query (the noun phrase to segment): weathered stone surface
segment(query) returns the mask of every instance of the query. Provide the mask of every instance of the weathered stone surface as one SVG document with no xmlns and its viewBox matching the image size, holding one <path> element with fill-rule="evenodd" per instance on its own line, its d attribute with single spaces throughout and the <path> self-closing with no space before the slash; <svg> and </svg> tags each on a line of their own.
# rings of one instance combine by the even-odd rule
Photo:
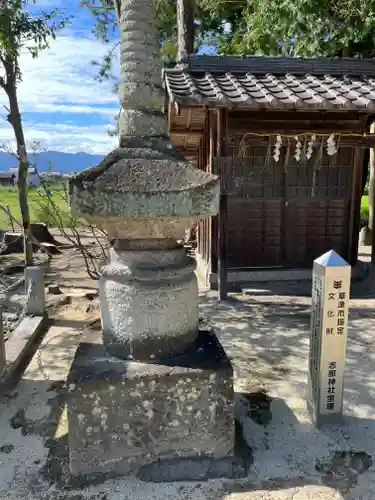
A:
<svg viewBox="0 0 375 500">
<path fill-rule="evenodd" d="M 195 264 L 176 243 L 184 238 L 185 232 L 200 220 L 217 214 L 220 190 L 218 177 L 203 171 L 185 162 L 183 156 L 176 151 L 166 135 L 165 122 L 162 111 L 163 97 L 158 51 L 159 47 L 153 0 L 122 0 L 121 5 L 121 74 L 120 95 L 122 110 L 119 126 L 121 148 L 112 152 L 97 166 L 73 176 L 69 182 L 69 195 L 72 212 L 105 231 L 114 247 L 110 252 L 109 262 L 102 267 L 100 283 L 100 304 L 104 343 L 110 353 L 120 358 L 146 360 L 175 355 L 185 350 L 196 339 L 198 318 L 197 305 L 198 301 L 197 282 L 194 274 Z"/>
<path fill-rule="evenodd" d="M 99 286 L 101 318 L 103 331 L 103 342 L 110 354 L 125 359 L 149 360 L 178 354 L 182 352 L 196 339 L 198 331 L 198 286 L 195 272 L 196 262 L 192 257 L 188 257 L 185 248 L 172 241 L 164 240 L 138 241 L 138 249 L 135 241 L 117 240 L 114 247 L 109 251 L 109 263 L 102 267 Z"/>
<path fill-rule="evenodd" d="M 50 255 L 58 255 L 62 253 L 54 244 L 45 242 L 41 242 L 43 243 L 40 243 L 40 249 Z"/>
<path fill-rule="evenodd" d="M 48 320 L 47 315 L 37 316 L 23 318 L 5 344 L 6 362 L 6 370 L 1 379 L 1 386 L 3 389 L 14 383 L 25 368 L 30 357 L 35 352 L 35 348 L 48 325 Z"/>
<path fill-rule="evenodd" d="M 0 244 L 0 255 L 6 255 L 16 253 L 24 253 L 24 243 L 23 234 L 20 232 L 9 232 L 4 232 L 2 240 Z M 36 251 L 39 247 L 33 243 L 33 251 Z"/>
<path fill-rule="evenodd" d="M 95 291 L 89 291 L 84 294 L 84 297 L 90 301 L 93 301 L 98 298 L 98 291 L 94 290 Z"/>
<path fill-rule="evenodd" d="M 121 110 L 119 122 L 120 144 L 122 144 L 124 137 L 133 135 L 142 136 L 151 136 L 164 134 L 166 129 L 162 111 L 164 104 L 164 94 L 161 79 L 161 60 L 159 54 L 159 34 L 157 28 L 154 4 L 149 0 L 123 0 L 121 6 L 120 33 L 120 86 L 119 90 L 121 105 Z"/>
<path fill-rule="evenodd" d="M 41 245 L 37 244 L 37 242 L 44 244 L 46 249 L 51 248 L 50 253 L 59 253 L 57 247 L 62 245 L 53 236 L 48 229 L 48 227 L 43 223 L 31 223 L 30 226 L 31 232 L 34 239 L 32 244 L 33 248 L 33 252 L 39 250 Z M 24 241 L 22 232 L 18 231 L 16 232 L 6 231 L 0 234 L 0 255 L 5 255 L 13 253 L 24 253 Z M 54 245 L 54 248 L 50 247 Z"/>
<path fill-rule="evenodd" d="M 45 300 L 44 277 L 44 271 L 43 267 L 35 266 L 30 266 L 25 269 L 25 281 L 27 297 L 25 308 L 26 314 L 31 315 L 39 315 L 43 316 L 45 312 Z"/>
<path fill-rule="evenodd" d="M 129 139 L 126 149 L 122 149 L 116 154 L 106 158 L 102 163 L 75 176 L 70 181 L 69 187 L 70 205 L 73 213 L 82 216 L 89 222 L 105 230 L 110 238 L 160 238 L 183 239 L 185 231 L 194 225 L 200 219 L 216 214 L 219 200 L 219 183 L 217 177 L 196 168 L 171 156 L 162 140 L 159 151 L 157 141 L 143 142 L 137 139 L 132 143 Z"/>
<path fill-rule="evenodd" d="M 100 344 L 81 344 L 75 358 L 69 378 L 69 393 L 68 404 L 70 467 L 73 475 L 111 474 L 135 474 L 147 480 L 194 479 L 243 474 L 242 468 L 234 463 L 234 436 L 233 375 L 230 363 L 215 336 L 206 332 L 201 332 L 193 348 L 181 356 L 156 363 L 125 362 L 109 356 Z"/>
<path fill-rule="evenodd" d="M 57 295 L 61 295 L 63 293 L 60 288 L 59 285 L 55 284 L 52 284 L 48 286 L 47 291 L 50 294 Z"/>
<path fill-rule="evenodd" d="M 39 222 L 34 222 L 30 224 L 32 235 L 37 241 L 57 246 L 61 246 L 61 243 L 55 239 L 53 235 L 50 232 L 46 224 Z"/>
<path fill-rule="evenodd" d="M 165 130 L 165 120 L 160 112 L 155 112 L 151 113 L 144 110 L 121 108 L 118 125 L 120 131 L 126 131 L 131 136 L 136 135 L 139 131 L 146 136 L 153 136 L 158 135 Z M 121 137 L 121 146 L 123 146 L 124 138 L 124 134 Z"/>
<path fill-rule="evenodd" d="M 161 81 L 161 66 L 159 54 L 159 39 L 154 2 L 150 0 L 122 0 L 120 12 L 120 87 L 121 113 L 119 123 L 119 131 L 121 148 L 108 155 L 101 164 L 75 176 L 69 182 L 70 205 L 73 212 L 106 231 L 110 239 L 121 238 L 125 239 L 168 238 L 178 240 L 182 239 L 186 230 L 195 225 L 197 220 L 217 214 L 219 201 L 219 181 L 217 177 L 187 164 L 176 151 L 166 135 L 166 125 L 163 111 L 164 97 Z"/>
<path fill-rule="evenodd" d="M 220 190 L 218 177 L 187 164 L 168 139 L 162 110 L 164 99 L 161 83 L 159 44 L 153 0 L 121 0 L 120 90 L 121 110 L 119 122 L 120 148 L 110 153 L 99 165 L 72 177 L 69 182 L 69 195 L 72 212 L 105 231 L 112 245 L 108 261 L 101 269 L 99 296 L 104 346 L 80 346 L 70 375 L 69 426 L 70 467 L 74 475 L 138 473 L 143 479 L 162 480 L 233 476 L 238 472 L 233 460 L 234 447 L 233 385 L 231 367 L 215 336 L 198 336 L 198 289 L 194 262 L 176 242 L 183 239 L 186 231 L 202 219 L 217 214 Z"/>
<path fill-rule="evenodd" d="M 107 231 L 109 238 L 164 238 L 183 239 L 185 230 L 195 225 L 198 220 L 218 213 L 219 185 L 217 177 L 186 164 L 182 155 L 176 152 L 166 134 L 166 125 L 163 111 L 164 97 L 161 81 L 161 67 L 159 53 L 159 39 L 153 2 L 149 0 L 122 0 L 120 30 L 121 34 L 120 55 L 120 88 L 121 112 L 119 122 L 120 144 L 121 148 L 108 155 L 101 164 L 73 177 L 69 183 L 70 204 L 73 212 L 83 217 L 89 222 Z"/>
</svg>

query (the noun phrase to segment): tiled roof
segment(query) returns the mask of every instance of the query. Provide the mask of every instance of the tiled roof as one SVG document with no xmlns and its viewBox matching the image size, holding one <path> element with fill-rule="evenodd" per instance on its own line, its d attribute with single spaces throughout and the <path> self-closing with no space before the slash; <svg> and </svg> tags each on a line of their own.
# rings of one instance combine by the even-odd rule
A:
<svg viewBox="0 0 375 500">
<path fill-rule="evenodd" d="M 200 105 L 259 109 L 260 108 L 297 108 L 302 109 L 315 108 L 322 109 L 375 110 L 375 59 L 308 59 L 271 57 L 191 56 L 187 65 L 164 70 L 165 85 L 171 101 L 187 105 Z"/>
</svg>

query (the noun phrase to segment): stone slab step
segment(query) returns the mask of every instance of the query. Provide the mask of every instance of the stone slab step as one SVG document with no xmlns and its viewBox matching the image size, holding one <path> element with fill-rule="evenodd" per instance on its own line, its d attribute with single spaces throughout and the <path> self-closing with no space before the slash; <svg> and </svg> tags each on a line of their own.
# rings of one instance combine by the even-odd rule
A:
<svg viewBox="0 0 375 500">
<path fill-rule="evenodd" d="M 6 358 L 6 366 L 4 374 L 0 379 L 0 392 L 6 391 L 17 381 L 24 371 L 37 348 L 41 340 L 49 325 L 49 321 L 47 315 L 42 316 L 27 316 L 21 320 L 9 339 L 5 344 Z"/>
</svg>

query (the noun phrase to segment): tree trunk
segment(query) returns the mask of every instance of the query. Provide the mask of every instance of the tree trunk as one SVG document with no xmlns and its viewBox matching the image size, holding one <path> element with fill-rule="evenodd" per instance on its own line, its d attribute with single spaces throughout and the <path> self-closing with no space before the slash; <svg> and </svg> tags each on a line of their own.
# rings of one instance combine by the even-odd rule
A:
<svg viewBox="0 0 375 500">
<path fill-rule="evenodd" d="M 178 39 L 178 47 L 177 62 L 184 62 L 190 54 L 194 54 L 194 48 L 195 28 L 194 24 L 195 8 L 195 0 L 177 0 L 177 17 Z"/>
<path fill-rule="evenodd" d="M 121 0 L 113 0 L 113 5 L 115 10 L 116 18 L 118 26 L 120 25 L 121 11 Z"/>
<path fill-rule="evenodd" d="M 30 219 L 27 190 L 27 181 L 29 164 L 20 112 L 19 107 L 15 80 L 12 82 L 8 82 L 7 91 L 9 102 L 10 112 L 8 116 L 8 120 L 14 131 L 17 147 L 18 169 L 18 195 L 23 227 L 25 256 L 25 266 L 32 266 L 33 260 L 32 235 L 30 225 Z"/>
<path fill-rule="evenodd" d="M 19 202 L 23 227 L 25 266 L 33 264 L 33 258 L 32 237 L 27 192 L 27 185 L 28 169 L 29 165 L 24 135 L 17 94 L 18 51 L 9 50 L 9 53 L 2 58 L 1 62 L 5 70 L 5 78 L 1 77 L 1 86 L 5 91 L 8 97 L 9 103 L 9 113 L 6 120 L 11 124 L 14 132 L 17 146 L 18 172 L 18 184 Z M 6 33 L 6 38 L 10 41 L 10 45 L 13 49 L 17 49 L 17 43 L 12 28 L 10 17 L 8 17 L 4 26 Z M 3 9 L 9 9 L 8 0 L 3 0 Z"/>
<path fill-rule="evenodd" d="M 347 58 L 351 57 L 353 56 L 352 49 L 350 42 L 349 42 L 347 47 L 343 48 L 342 51 L 342 57 Z"/>
</svg>

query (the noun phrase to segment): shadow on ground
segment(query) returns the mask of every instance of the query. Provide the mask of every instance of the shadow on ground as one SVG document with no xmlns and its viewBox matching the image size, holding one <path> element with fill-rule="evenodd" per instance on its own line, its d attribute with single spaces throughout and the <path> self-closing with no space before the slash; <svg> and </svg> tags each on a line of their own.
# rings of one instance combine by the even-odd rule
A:
<svg viewBox="0 0 375 500">
<path fill-rule="evenodd" d="M 328 428 L 317 430 L 308 422 L 302 424 L 283 399 L 271 397 L 270 411 L 271 415 L 266 424 L 262 426 L 249 419 L 244 423 L 247 441 L 252 446 L 254 453 L 254 464 L 247 479 L 240 481 L 226 481 L 218 498 L 227 499 L 229 494 L 263 491 L 273 492 L 282 490 L 297 489 L 313 485 L 331 488 L 340 494 L 343 499 L 353 499 L 353 491 L 360 484 L 361 476 L 365 477 L 372 466 L 372 457 L 367 451 L 356 448 L 352 449 L 351 437 L 355 428 L 361 433 L 361 428 L 375 432 L 375 420 L 348 418 L 343 426 L 332 426 Z"/>
<path fill-rule="evenodd" d="M 208 500 L 220 499 L 224 500 L 253 498 L 240 494 L 263 491 L 276 495 L 269 498 L 290 498 L 282 494 L 283 490 L 296 489 L 313 485 L 326 486 L 335 490 L 345 499 L 353 499 L 353 492 L 372 465 L 371 457 L 363 450 L 352 450 L 343 446 L 353 425 L 368 429 L 374 435 L 375 421 L 369 420 L 354 421 L 350 418 L 345 426 L 317 432 L 310 424 L 301 424 L 284 400 L 276 398 L 271 400 L 270 410 L 273 418 L 261 423 L 253 416 L 247 420 L 247 439 L 252 442 L 255 452 L 255 461 L 248 478 L 242 480 L 214 481 L 207 483 L 178 483 L 174 495 L 163 495 L 163 488 L 166 492 L 171 485 L 161 484 L 146 487 L 154 493 L 146 498 L 181 499 L 200 498 Z M 18 473 L 28 475 L 28 490 L 35 499 L 52 500 L 112 500 L 108 488 L 114 480 L 101 484 L 92 485 L 96 492 L 88 496 L 87 486 L 80 488 L 75 484 L 73 488 L 70 480 L 68 466 L 68 448 L 65 409 L 67 391 L 63 382 L 22 381 L 16 393 L 8 394 L 1 403 L 8 406 L 7 412 L 8 438 L 0 449 L 0 459 L 3 463 L 2 474 L 8 460 L 20 459 L 22 464 Z M 323 439 L 325 448 L 318 448 L 314 442 Z M 267 464 L 268 470 L 259 468 L 259 462 Z M 126 495 L 124 488 L 124 496 L 115 497 L 123 500 L 133 497 Z M 287 447 L 281 455 L 277 444 Z M 321 454 L 314 459 L 311 450 Z M 143 483 L 137 485 L 141 496 Z M 284 437 L 282 441 L 277 438 L 281 433 Z M 55 494 L 47 492 L 50 487 Z M 300 465 L 296 469 L 296 459 Z"/>
<path fill-rule="evenodd" d="M 214 327 L 233 363 L 236 375 L 236 390 L 246 394 L 263 391 L 271 397 L 270 411 L 273 417 L 267 427 L 258 426 L 249 417 L 243 424 L 246 440 L 253 450 L 254 462 L 249 480 L 242 483 L 226 484 L 222 498 L 229 492 L 254 491 L 258 489 L 298 488 L 308 484 L 325 485 L 336 489 L 345 498 L 350 498 L 362 475 L 366 476 L 375 455 L 375 417 L 373 369 L 375 358 L 375 311 L 367 307 L 352 307 L 350 314 L 346 371 L 344 412 L 347 417 L 343 426 L 332 426 L 318 430 L 312 425 L 306 409 L 307 391 L 307 374 L 309 347 L 310 301 L 300 297 L 276 296 L 230 296 L 228 301 L 219 303 L 213 293 L 205 293 L 201 300 L 201 314 Z"/>
<path fill-rule="evenodd" d="M 261 497 L 264 491 L 264 498 L 290 498 L 283 491 L 296 489 L 311 485 L 331 487 L 345 499 L 373 498 L 375 490 L 371 459 L 375 456 L 375 417 L 373 368 L 375 363 L 375 312 L 361 301 L 351 309 L 345 391 L 345 424 L 316 430 L 306 412 L 306 389 L 309 341 L 310 301 L 306 298 L 282 296 L 232 296 L 228 302 L 219 304 L 214 293 L 201 296 L 201 313 L 215 329 L 234 365 L 236 376 L 236 411 L 243 428 L 246 441 L 252 449 L 253 461 L 249 476 L 245 480 L 213 481 L 204 484 L 156 485 L 134 484 L 126 480 L 112 481 L 94 488 L 93 493 L 70 488 L 68 464 L 67 421 L 65 409 L 67 368 L 79 342 L 83 340 L 83 321 L 73 316 L 55 321 L 42 346 L 34 357 L 17 389 L 0 401 L 0 476 L 17 484 L 26 478 L 28 491 L 33 493 L 33 499 L 54 500 L 105 500 L 133 498 L 133 492 L 138 491 L 136 499 L 146 498 L 215 500 L 242 500 Z M 20 497 L 14 497 L 0 486 L 0 490 L 12 500 Z M 113 488 L 118 488 L 117 496 L 104 492 Z"/>
</svg>

